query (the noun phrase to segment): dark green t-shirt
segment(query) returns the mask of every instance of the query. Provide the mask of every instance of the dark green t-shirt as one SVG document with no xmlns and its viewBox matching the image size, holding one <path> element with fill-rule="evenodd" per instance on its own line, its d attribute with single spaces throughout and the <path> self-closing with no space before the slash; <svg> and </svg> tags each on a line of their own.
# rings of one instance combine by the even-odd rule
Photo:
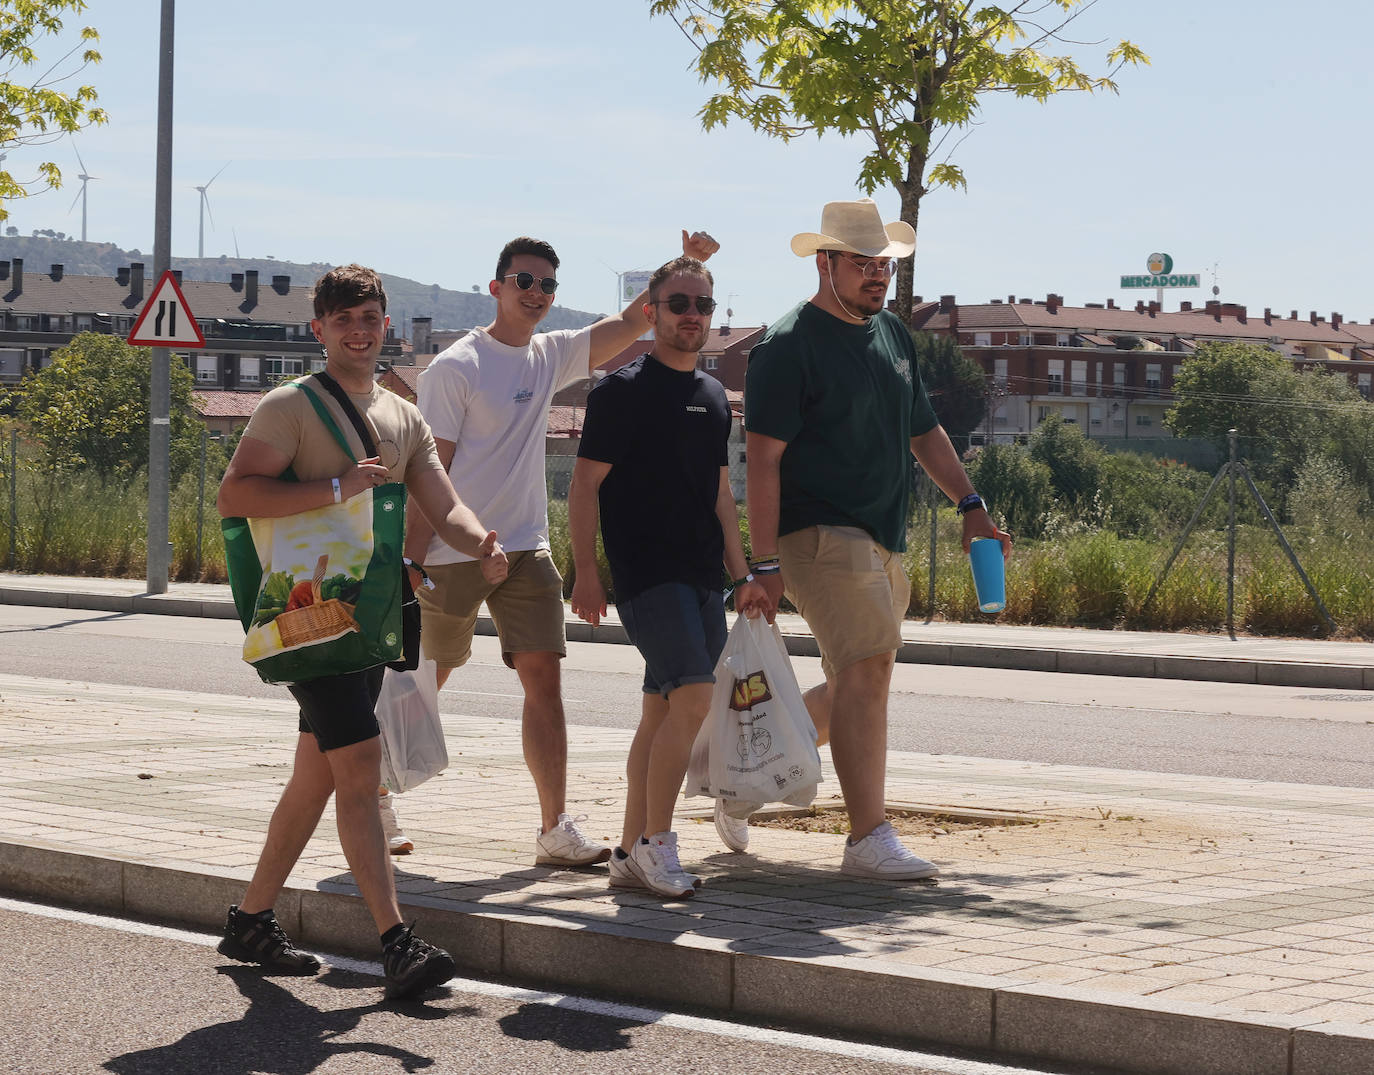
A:
<svg viewBox="0 0 1374 1075">
<path fill-rule="evenodd" d="M 781 461 L 779 535 L 820 524 L 861 527 L 889 551 L 904 551 L 911 478 L 910 438 L 931 431 L 938 423 L 917 370 L 913 344 L 899 317 L 883 310 L 861 325 L 848 324 L 805 301 L 774 324 L 750 353 L 746 378 L 745 430 L 787 442 Z"/>
</svg>

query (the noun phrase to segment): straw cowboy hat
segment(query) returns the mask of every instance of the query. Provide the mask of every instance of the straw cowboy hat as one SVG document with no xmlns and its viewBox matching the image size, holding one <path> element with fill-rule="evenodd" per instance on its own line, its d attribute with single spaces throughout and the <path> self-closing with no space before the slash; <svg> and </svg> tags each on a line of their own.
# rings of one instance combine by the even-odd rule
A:
<svg viewBox="0 0 1374 1075">
<path fill-rule="evenodd" d="M 827 203 L 823 209 L 820 233 L 804 232 L 792 237 L 791 248 L 796 255 L 805 257 L 820 251 L 841 251 L 872 257 L 907 257 L 913 253 L 916 245 L 914 228 L 900 220 L 884 226 L 877 205 L 872 199 L 865 198 L 855 201 L 839 201 Z"/>
</svg>

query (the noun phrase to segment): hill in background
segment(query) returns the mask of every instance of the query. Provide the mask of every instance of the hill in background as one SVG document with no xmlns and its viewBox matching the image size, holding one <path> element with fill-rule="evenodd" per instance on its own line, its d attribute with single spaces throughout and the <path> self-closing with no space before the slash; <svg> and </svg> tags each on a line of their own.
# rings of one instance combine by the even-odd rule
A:
<svg viewBox="0 0 1374 1075">
<path fill-rule="evenodd" d="M 388 311 L 399 334 L 408 336 L 411 318 L 429 316 L 435 330 L 469 328 L 490 323 L 495 314 L 495 301 L 489 294 L 454 291 L 381 272 L 388 296 Z M 152 270 L 152 254 L 135 249 L 126 251 L 113 244 L 77 240 L 45 235 L 0 237 L 0 259 L 22 258 L 27 272 L 46 272 L 52 263 L 62 264 L 67 274 L 113 277 L 119 268 L 141 260 Z M 228 283 L 232 274 L 256 269 L 265 285 L 273 275 L 290 275 L 293 286 L 310 286 L 334 265 L 323 263 L 304 264 L 271 259 L 218 256 L 210 259 L 172 257 L 171 268 L 181 270 L 185 279 Z M 544 330 L 582 327 L 598 319 L 600 315 L 554 305 L 539 327 Z"/>
</svg>

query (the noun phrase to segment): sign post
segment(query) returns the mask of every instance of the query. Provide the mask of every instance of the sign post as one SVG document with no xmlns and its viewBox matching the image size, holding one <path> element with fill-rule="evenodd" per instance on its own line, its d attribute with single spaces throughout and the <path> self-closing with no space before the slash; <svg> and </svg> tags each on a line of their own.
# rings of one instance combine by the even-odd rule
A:
<svg viewBox="0 0 1374 1075">
<path fill-rule="evenodd" d="M 170 354 L 164 344 L 153 348 L 151 356 L 148 511 L 146 550 L 146 581 L 149 595 L 167 592 L 171 555 L 169 536 Z M 174 81 L 174 0 L 161 0 L 158 81 L 158 109 L 155 194 L 154 272 L 163 278 L 170 268 L 173 85 Z"/>
</svg>

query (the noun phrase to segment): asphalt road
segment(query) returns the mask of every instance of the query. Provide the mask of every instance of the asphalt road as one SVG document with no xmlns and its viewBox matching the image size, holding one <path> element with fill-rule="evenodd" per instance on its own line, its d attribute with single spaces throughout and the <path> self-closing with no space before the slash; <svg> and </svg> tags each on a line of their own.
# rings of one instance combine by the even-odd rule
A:
<svg viewBox="0 0 1374 1075">
<path fill-rule="evenodd" d="M 897 665 L 890 711 L 890 743 L 894 750 L 1339 786 L 1374 787 L 1374 694 L 1334 690 L 1135 679 L 921 665 Z M 279 698 L 283 689 L 264 685 L 238 655 L 242 632 L 235 622 L 0 605 L 0 667 L 24 675 Z M 631 646 L 572 643 L 564 667 L 564 693 L 569 724 L 631 728 L 638 716 L 642 664 Z M 472 661 L 453 675 L 440 700 L 443 711 L 518 720 L 521 701 L 518 680 L 502 663 L 495 638 L 477 637 Z M 793 664 L 804 687 L 820 681 L 819 660 L 795 657 Z"/>
<path fill-rule="evenodd" d="M 719 1075 L 742 1072 L 785 1072 L 789 1075 L 1041 1075 L 1064 1072 L 1099 1075 L 1081 1068 L 1027 1067 L 815 1037 L 459 978 L 419 1001 L 384 1002 L 376 965 L 325 955 L 327 967 L 315 978 L 272 977 L 217 955 L 215 937 L 0 899 L 0 1054 L 6 1071 L 35 1075 L 78 1075 L 85 1072 L 130 1075 L 380 1075 L 393 1072 L 494 1073 L 526 1072 Z"/>
</svg>

